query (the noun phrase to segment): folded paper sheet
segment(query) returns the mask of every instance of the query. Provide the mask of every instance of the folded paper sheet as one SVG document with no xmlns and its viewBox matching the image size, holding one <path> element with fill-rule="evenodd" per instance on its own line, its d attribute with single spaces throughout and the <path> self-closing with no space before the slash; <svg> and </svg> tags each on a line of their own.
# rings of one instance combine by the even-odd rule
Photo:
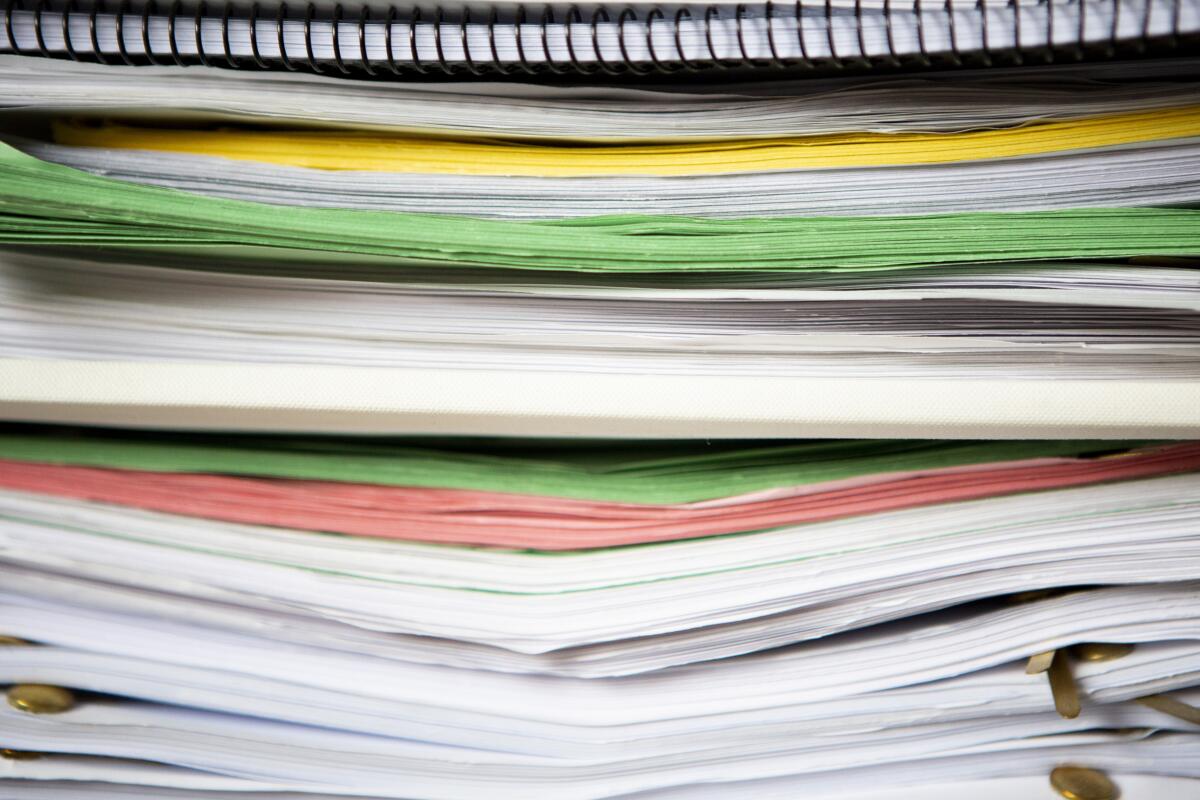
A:
<svg viewBox="0 0 1200 800">
<path fill-rule="evenodd" d="M 139 249 L 232 244 L 384 257 L 404 263 L 617 272 L 722 271 L 822 271 L 909 267 L 948 263 L 1189 255 L 1200 252 L 1200 211 L 1176 209 L 1113 209 L 860 218 L 825 217 L 729 220 L 696 220 L 674 217 L 596 217 L 545 223 L 520 223 L 426 215 L 279 206 L 219 199 L 106 179 L 32 158 L 7 145 L 0 145 L 0 243 L 47 246 L 81 245 Z"/>
</svg>

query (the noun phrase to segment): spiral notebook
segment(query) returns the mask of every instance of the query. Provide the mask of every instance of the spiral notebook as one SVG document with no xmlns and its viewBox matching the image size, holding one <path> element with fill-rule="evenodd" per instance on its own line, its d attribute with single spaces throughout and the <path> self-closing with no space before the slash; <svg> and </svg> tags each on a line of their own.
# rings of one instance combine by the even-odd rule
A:
<svg viewBox="0 0 1200 800">
<path fill-rule="evenodd" d="M 82 6 L 40 0 L 31 8 L 18 1 L 7 6 L 0 52 L 129 64 L 196 64 L 373 76 L 436 72 L 442 74 L 641 74 L 736 67 L 885 67 L 1015 63 L 1144 51 L 1148 45 L 1176 46 L 1200 30 L 1200 1 L 1187 0 L 1047 0 L 1043 2 L 946 2 L 851 0 L 748 5 L 719 2 L 702 6 L 652 6 L 486 4 L 440 7 L 322 4 L 198 3 L 193 6 L 122 3 L 114 9 L 97 0 Z"/>
</svg>

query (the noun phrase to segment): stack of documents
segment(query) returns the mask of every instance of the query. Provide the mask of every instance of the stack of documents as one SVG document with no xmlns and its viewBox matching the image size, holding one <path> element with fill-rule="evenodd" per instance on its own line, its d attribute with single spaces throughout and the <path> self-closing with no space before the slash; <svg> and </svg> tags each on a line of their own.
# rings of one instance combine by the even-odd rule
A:
<svg viewBox="0 0 1200 800">
<path fill-rule="evenodd" d="M 89 63 L 4 54 L 0 60 L 0 635 L 0 772 L 22 797 L 204 800 L 728 798 L 1077 797 L 1200 797 L 1200 75 L 1195 58 L 903 75 L 610 86 L 348 80 L 325 75 Z M 857 29 L 864 50 L 896 37 L 897 47 L 939 47 L 937 13 L 884 6 L 823 16 L 829 48 Z M 270 58 L 325 37 L 338 64 L 342 22 L 279 20 L 256 7 L 248 19 L 226 15 L 224 47 Z M 980 4 L 982 22 L 1055 20 L 1088 40 L 1100 25 L 1116 40 L 1136 21 L 1120 2 Z M 675 20 L 678 50 L 738 44 L 748 59 L 782 30 L 768 8 Z M 91 15 L 94 51 L 181 48 L 176 26 L 147 6 L 138 26 L 121 13 Z M 42 7 L 10 13 L 11 51 L 31 35 L 48 54 L 88 38 L 88 15 Z M 480 30 L 411 24 L 408 55 L 472 56 Z M 1200 7 L 1185 1 L 1173 22 L 1146 3 L 1145 36 L 1200 28 Z M 630 64 L 625 15 L 593 24 L 592 59 L 617 46 Z M 356 23 L 364 66 L 394 22 L 365 15 Z M 547 51 L 572 46 L 571 27 L 543 23 Z M 498 60 L 526 36 L 519 23 L 490 47 Z M 223 32 L 197 10 L 194 43 Z M 975 42 L 949 5 L 944 33 Z M 1011 36 L 1062 36 L 1028 25 Z"/>
<path fill-rule="evenodd" d="M 407 540 L 550 550 L 615 546 L 743 532 L 954 501 L 1165 475 L 1200 468 L 1200 445 L 1185 443 L 1129 448 L 1127 443 L 1072 441 L 989 442 L 885 441 L 817 441 L 798 443 L 717 443 L 657 442 L 614 444 L 502 440 L 484 443 L 361 443 L 350 440 L 116 433 L 81 438 L 52 429 L 15 429 L 0 436 L 0 487 L 214 519 Z M 1088 455 L 1098 449 L 1110 451 L 1106 458 Z"/>
<path fill-rule="evenodd" d="M 1161 435 L 1197 421 L 1189 382 L 1200 376 L 1200 325 L 1194 257 L 1200 250 L 1200 96 L 1183 66 L 1144 83 L 1116 80 L 1103 71 L 1034 80 L 1007 77 L 904 80 L 893 86 L 851 81 L 798 89 L 747 87 L 745 95 L 580 89 L 406 88 L 352 84 L 315 127 L 300 128 L 292 95 L 326 97 L 329 78 L 262 79 L 260 118 L 283 121 L 284 128 L 249 125 L 237 95 L 215 99 L 229 78 L 158 73 L 105 100 L 107 68 L 55 65 L 69 79 L 25 106 L 61 112 L 38 135 L 13 136 L 0 152 L 0 241 L 12 247 L 0 262 L 0 354 L 25 361 L 261 365 L 277 369 L 359 367 L 458 374 L 468 381 L 481 370 L 557 376 L 563 396 L 585 395 L 581 375 L 678 376 L 685 395 L 701 396 L 699 378 L 918 381 L 1018 380 L 1031 385 L 1024 405 L 1040 407 L 1062 379 L 1102 382 L 1091 388 L 1128 404 L 1132 385 L 1150 380 L 1176 429 L 1137 429 L 1131 418 L 1114 434 Z M 12 86 L 0 101 L 16 107 L 24 61 L 10 57 Z M 164 121 L 149 112 L 171 88 L 177 111 Z M 627 405 L 648 418 L 650 392 L 634 392 Z M 750 109 L 757 133 L 747 137 L 743 109 Z M 448 110 L 440 123 L 418 103 Z M 981 410 L 990 391 L 968 389 Z M 554 418 L 570 414 L 565 401 L 547 412 Z M 243 388 L 227 405 L 251 405 Z M 343 380 L 327 371 L 322 386 Z"/>
<path fill-rule="evenodd" d="M 1200 778 L 1192 683 L 1200 669 L 1200 445 L 1158 443 L 881 441 L 720 443 L 479 440 L 354 440 L 67 430 L 23 425 L 0 436 L 5 631 L 40 646 L 0 648 L 0 673 L 9 683 L 64 686 L 90 693 L 60 715 L 4 711 L 6 743 L 15 749 L 119 758 L 102 763 L 54 758 L 10 762 L 14 778 L 113 782 L 234 793 L 272 790 L 385 797 L 677 796 L 768 788 L 832 796 L 866 787 L 841 771 L 887 769 L 892 784 L 939 784 L 962 777 L 1021 776 L 1080 759 L 1101 768 Z M 1066 679 L 1027 673 L 1023 660 L 1051 650 Z"/>
</svg>

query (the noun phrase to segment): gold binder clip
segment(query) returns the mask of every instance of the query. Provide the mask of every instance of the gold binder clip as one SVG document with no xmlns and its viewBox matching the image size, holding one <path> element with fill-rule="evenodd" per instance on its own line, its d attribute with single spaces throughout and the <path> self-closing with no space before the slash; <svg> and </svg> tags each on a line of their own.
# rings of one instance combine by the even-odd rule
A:
<svg viewBox="0 0 1200 800">
<path fill-rule="evenodd" d="M 1049 779 L 1052 787 L 1059 795 L 1068 800 L 1114 800 L 1117 796 L 1117 788 L 1105 773 L 1098 770 L 1075 766 L 1060 766 L 1051 771 Z"/>
<path fill-rule="evenodd" d="M 1055 649 L 1032 655 L 1028 660 L 1025 671 L 1029 675 L 1041 674 L 1045 672 L 1049 669 L 1056 652 Z"/>
<path fill-rule="evenodd" d="M 1077 686 L 1074 679 L 1066 650 L 1059 650 L 1055 651 L 1048 668 L 1047 673 L 1056 711 L 1065 719 L 1073 719 L 1078 717 L 1081 712 L 1081 705 Z"/>
<path fill-rule="evenodd" d="M 16 684 L 8 690 L 7 701 L 10 706 L 18 710 L 34 714 L 57 714 L 70 710 L 75 704 L 75 696 L 70 690 L 61 687 L 41 684 Z"/>
<path fill-rule="evenodd" d="M 1130 644 L 1090 642 L 1073 645 L 1069 650 L 1072 656 L 1077 660 L 1087 662 L 1105 662 L 1120 659 L 1130 654 L 1134 650 L 1134 646 Z"/>
<path fill-rule="evenodd" d="M 1079 716 L 1081 709 L 1078 688 L 1075 682 L 1070 663 L 1071 658 L 1087 662 L 1101 662 L 1115 660 L 1129 655 L 1135 647 L 1128 644 L 1091 642 L 1077 644 L 1067 648 L 1042 652 L 1031 656 L 1027 661 L 1025 672 L 1030 675 L 1047 673 L 1056 709 L 1063 718 L 1073 719 Z"/>
<path fill-rule="evenodd" d="M 1047 651 L 1033 655 L 1028 659 L 1025 670 L 1027 675 L 1047 674 L 1056 710 L 1063 718 L 1074 719 L 1081 713 L 1081 707 L 1078 691 L 1070 667 L 1067 651 L 1063 649 Z"/>
<path fill-rule="evenodd" d="M 1200 725 L 1200 709 L 1177 699 L 1166 694 L 1158 694 L 1135 698 L 1135 702 L 1152 709 L 1196 725 Z"/>
<path fill-rule="evenodd" d="M 6 748 L 0 748 L 0 758 L 15 761 L 22 761 L 35 760 L 41 758 L 42 754 L 38 752 L 17 750 Z"/>
</svg>

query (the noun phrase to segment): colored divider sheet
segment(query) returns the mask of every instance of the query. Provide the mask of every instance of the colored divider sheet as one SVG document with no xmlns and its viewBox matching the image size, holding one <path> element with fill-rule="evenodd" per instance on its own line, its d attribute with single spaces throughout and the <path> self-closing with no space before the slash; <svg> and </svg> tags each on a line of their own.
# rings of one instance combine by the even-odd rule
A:
<svg viewBox="0 0 1200 800">
<path fill-rule="evenodd" d="M 380 439 L 157 432 L 99 428 L 82 434 L 55 428 L 13 426 L 0 432 L 0 459 L 159 472 L 190 472 L 436 488 L 452 488 L 629 503 L 689 503 L 784 487 L 792 487 L 891 472 L 920 471 L 1025 459 L 1063 458 L 1149 446 L 1150 442 L 1098 442 L 1085 440 L 977 441 L 933 440 L 804 440 L 779 442 L 638 440 L 624 441 L 504 438 Z"/>
<path fill-rule="evenodd" d="M 74 245 L 129 250 L 235 245 L 384 257 L 400 263 L 615 272 L 739 271 L 746 270 L 800 272 L 912 267 L 948 263 L 1189 255 L 1200 253 L 1200 211 L 1188 209 L 1100 208 L 1042 212 L 974 213 L 894 217 L 790 217 L 766 219 L 702 220 L 680 217 L 612 216 L 541 222 L 513 222 L 432 215 L 282 206 L 209 197 L 112 180 L 34 158 L 0 144 L 0 244 L 60 247 Z"/>
<path fill-rule="evenodd" d="M 675 456 L 637 462 L 629 449 L 594 447 L 539 460 L 484 452 L 353 446 L 339 453 L 335 442 L 295 441 L 273 450 L 188 445 L 165 438 L 84 440 L 7 436 L 0 439 L 0 487 L 226 521 L 374 537 L 543 550 L 607 547 L 750 531 L 938 503 L 1200 470 L 1200 442 L 1153 446 L 1117 452 L 1121 457 L 1075 457 L 1070 443 L 963 443 L 863 442 L 809 443 L 771 448 L 716 446 L 708 456 L 693 446 L 664 447 Z"/>
<path fill-rule="evenodd" d="M 536 176 L 681 175 L 928 164 L 1027 156 L 1072 150 L 1103 148 L 1200 135 L 1200 107 L 1193 106 L 998 129 L 949 133 L 851 133 L 782 138 L 646 145 L 554 145 L 496 140 L 462 140 L 383 135 L 363 132 L 244 129 L 185 129 L 60 123 L 53 128 L 57 142 L 79 146 L 188 152 L 235 159 L 334 170 Z"/>
</svg>

